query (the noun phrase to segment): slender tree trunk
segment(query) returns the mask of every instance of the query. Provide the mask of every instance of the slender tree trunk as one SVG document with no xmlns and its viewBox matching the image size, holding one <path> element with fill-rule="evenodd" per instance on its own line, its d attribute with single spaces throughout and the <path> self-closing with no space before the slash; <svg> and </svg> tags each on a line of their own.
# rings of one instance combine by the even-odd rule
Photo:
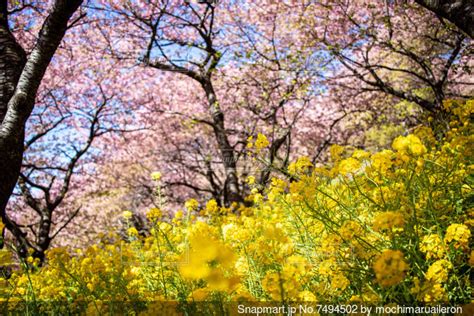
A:
<svg viewBox="0 0 474 316">
<path fill-rule="evenodd" d="M 38 237 L 36 243 L 37 247 L 35 249 L 33 253 L 33 257 L 39 259 L 41 264 L 44 262 L 46 249 L 48 250 L 51 240 L 50 236 L 51 224 L 52 223 L 51 218 L 51 213 L 48 209 L 44 209 L 41 216 L 40 223 L 38 230 Z"/>
<path fill-rule="evenodd" d="M 224 115 L 220 108 L 211 80 L 210 79 L 201 82 L 202 86 L 205 91 L 212 116 L 214 133 L 216 138 L 223 162 L 226 177 L 224 191 L 224 204 L 228 205 L 234 202 L 240 202 L 243 200 L 240 194 L 238 180 L 234 150 L 230 144 L 225 130 L 224 119 Z"/>
</svg>

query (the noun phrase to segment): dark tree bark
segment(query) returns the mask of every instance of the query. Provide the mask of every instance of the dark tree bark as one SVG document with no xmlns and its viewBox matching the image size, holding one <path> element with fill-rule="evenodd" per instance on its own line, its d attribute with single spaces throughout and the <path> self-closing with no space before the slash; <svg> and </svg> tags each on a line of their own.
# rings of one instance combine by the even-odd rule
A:
<svg viewBox="0 0 474 316">
<path fill-rule="evenodd" d="M 6 216 L 5 209 L 19 176 L 22 161 L 25 132 L 25 124 L 33 109 L 38 88 L 49 64 L 68 27 L 68 21 L 84 0 L 57 0 L 53 3 L 48 16 L 43 24 L 35 46 L 26 61 L 24 52 L 11 34 L 8 24 L 7 0 L 1 0 L 0 5 L 0 66 L 1 70 L 0 79 L 0 117 L 2 121 L 0 127 L 0 214 L 5 225 L 19 239 L 25 236 L 12 221 Z"/>
<path fill-rule="evenodd" d="M 421 5 L 429 10 L 433 12 L 437 15 L 448 20 L 454 24 L 472 38 L 474 38 L 474 2 L 470 0 L 415 0 L 415 2 Z"/>
<path fill-rule="evenodd" d="M 223 162 L 225 170 L 226 178 L 224 186 L 224 204 L 228 205 L 233 202 L 242 202 L 242 198 L 239 191 L 239 186 L 236 168 L 236 161 L 234 153 L 234 148 L 230 145 L 224 123 L 224 115 L 219 105 L 212 83 L 210 78 L 209 78 L 202 81 L 201 83 L 206 94 L 212 117 L 214 134 L 216 138 Z"/>
<path fill-rule="evenodd" d="M 14 90 L 26 61 L 26 55 L 22 47 L 17 43 L 8 26 L 8 18 L 7 1 L 5 0 L 0 2 L 0 124 L 2 123 L 7 111 L 9 101 L 13 94 Z"/>
<path fill-rule="evenodd" d="M 167 3 L 160 11 L 160 15 L 155 17 L 156 21 L 151 23 L 147 20 L 134 15 L 138 20 L 150 27 L 151 35 L 149 45 L 145 54 L 144 61 L 145 65 L 164 71 L 180 73 L 189 77 L 198 82 L 202 87 L 207 99 L 207 103 L 212 120 L 210 123 L 213 129 L 214 134 L 220 154 L 225 173 L 225 181 L 223 185 L 223 201 L 225 205 L 230 205 L 234 202 L 242 202 L 243 200 L 239 187 L 239 180 L 236 168 L 236 155 L 235 150 L 230 143 L 228 132 L 225 127 L 225 116 L 220 107 L 213 85 L 212 76 L 216 69 L 221 57 L 213 42 L 214 36 L 218 33 L 213 29 L 215 9 L 214 4 L 210 2 L 200 2 L 206 8 L 201 15 L 193 9 L 192 14 L 199 21 L 197 24 L 193 19 L 177 18 L 183 25 L 192 29 L 199 34 L 202 43 L 198 44 L 190 42 L 189 45 L 202 51 L 206 56 L 199 62 L 193 62 L 197 69 L 191 67 L 180 65 L 174 62 L 173 58 L 168 57 L 159 42 L 166 39 L 159 36 L 159 28 L 164 27 L 159 23 L 164 16 L 176 17 L 173 12 L 168 12 Z M 154 48 L 157 48 L 161 58 L 152 58 Z M 172 39 L 169 41 L 181 47 L 183 42 L 176 39 Z"/>
</svg>

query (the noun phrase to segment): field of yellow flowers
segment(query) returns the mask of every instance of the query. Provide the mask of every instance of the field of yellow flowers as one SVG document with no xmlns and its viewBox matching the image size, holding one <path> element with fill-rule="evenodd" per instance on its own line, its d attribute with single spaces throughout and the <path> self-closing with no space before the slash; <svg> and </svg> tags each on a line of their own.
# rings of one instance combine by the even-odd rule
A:
<svg viewBox="0 0 474 316">
<path fill-rule="evenodd" d="M 188 315 L 203 313 L 207 305 L 199 302 L 211 302 L 216 315 L 225 314 L 227 304 L 234 302 L 310 302 L 377 305 L 398 304 L 421 306 L 443 304 L 459 306 L 471 303 L 474 257 L 472 231 L 474 225 L 473 128 L 474 100 L 461 104 L 450 100 L 445 105 L 452 117 L 448 131 L 441 137 L 427 127 L 419 127 L 411 135 L 395 138 L 391 149 L 373 153 L 336 146 L 331 147 L 331 163 L 324 167 L 313 167 L 308 158 L 302 157 L 288 167 L 292 180 L 275 177 L 267 189 L 257 188 L 251 176 L 248 182 L 255 187 L 248 198 L 250 207 L 220 208 L 213 199 L 202 205 L 192 199 L 171 218 L 157 208 L 150 209 L 147 216 L 152 226 L 149 236 L 141 237 L 132 225 L 128 230 L 128 241 L 109 233 L 103 236 L 103 240 L 88 249 L 70 254 L 66 248 L 49 250 L 47 264 L 40 268 L 29 258 L 9 278 L 0 280 L 0 304 L 23 313 L 62 313 L 81 312 L 86 314 L 125 313 L 143 315 L 163 314 L 166 304 L 171 315 L 174 309 Z M 2 250 L 0 260 L 5 261 L 8 256 L 7 250 Z M 260 143 L 257 147 L 265 146 L 260 135 Z M 124 217 L 129 218 L 132 214 L 125 212 Z"/>
</svg>

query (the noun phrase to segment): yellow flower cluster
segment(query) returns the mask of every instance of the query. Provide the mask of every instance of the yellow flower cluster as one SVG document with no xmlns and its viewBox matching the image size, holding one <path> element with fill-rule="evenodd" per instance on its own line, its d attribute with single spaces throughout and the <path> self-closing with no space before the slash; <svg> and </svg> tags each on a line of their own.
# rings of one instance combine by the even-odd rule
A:
<svg viewBox="0 0 474 316">
<path fill-rule="evenodd" d="M 403 228 L 405 221 L 402 213 L 397 212 L 389 211 L 387 212 L 382 212 L 378 214 L 374 217 L 374 222 L 373 226 L 374 230 L 379 231 L 390 231 L 395 228 Z"/>
<path fill-rule="evenodd" d="M 394 141 L 392 145 L 392 148 L 397 151 L 403 153 L 409 153 L 413 155 L 418 156 L 425 154 L 428 151 L 422 142 L 417 136 L 413 135 L 408 135 L 407 137 L 401 136 L 397 137 Z"/>
<path fill-rule="evenodd" d="M 162 216 L 162 211 L 158 208 L 152 208 L 147 212 L 146 216 L 151 222 L 155 222 L 159 220 Z"/>
<path fill-rule="evenodd" d="M 191 200 L 186 201 L 185 206 L 189 211 L 192 211 L 197 210 L 198 206 L 199 208 L 199 203 L 198 201 L 194 199 L 189 199 Z"/>
<path fill-rule="evenodd" d="M 455 248 L 465 248 L 468 246 L 469 238 L 471 237 L 471 233 L 469 228 L 466 225 L 462 224 L 451 224 L 447 229 L 445 237 L 445 242 L 449 244 L 453 244 Z"/>
<path fill-rule="evenodd" d="M 424 236 L 420 244 L 420 250 L 425 254 L 427 259 L 432 259 L 430 258 L 438 259 L 442 258 L 445 253 L 445 247 L 443 242 L 439 235 L 435 234 L 430 234 L 425 236 Z"/>
<path fill-rule="evenodd" d="M 247 140 L 247 148 L 249 148 L 250 149 L 255 147 L 257 153 L 258 153 L 262 150 L 270 145 L 270 143 L 266 136 L 260 133 L 257 134 L 257 138 L 254 142 L 254 140 L 253 136 L 250 136 Z"/>
<path fill-rule="evenodd" d="M 308 157 L 300 157 L 295 161 L 297 162 L 291 163 L 288 167 L 288 172 L 293 175 L 301 174 L 303 173 L 313 166 L 313 165 Z"/>
<path fill-rule="evenodd" d="M 154 181 L 158 181 L 160 180 L 162 175 L 160 174 L 162 173 L 155 171 L 157 172 L 152 172 L 150 175 L 151 179 Z"/>
<path fill-rule="evenodd" d="M 472 289 L 469 278 L 474 260 L 471 232 L 473 228 L 472 191 L 473 156 L 472 101 L 465 104 L 450 102 L 449 107 L 456 121 L 442 139 L 433 140 L 433 132 L 424 127 L 407 136 L 396 138 L 392 149 L 373 153 L 357 150 L 352 153 L 340 146 L 331 147 L 331 165 L 314 168 L 309 158 L 301 157 L 288 167 L 291 181 L 283 176 L 274 177 L 264 191 L 256 190 L 246 201 L 254 204 L 225 208 L 212 199 L 204 204 L 192 199 L 185 203 L 185 208 L 172 215 L 157 208 L 149 210 L 150 231 L 143 234 L 130 226 L 126 240 L 114 234 L 106 235 L 96 245 L 73 254 L 63 249 L 51 249 L 45 267 L 15 270 L 10 278 L 3 283 L 2 299 L 12 302 L 31 302 L 34 298 L 38 309 L 47 309 L 46 302 L 57 301 L 66 303 L 54 305 L 58 314 L 77 312 L 89 314 L 123 312 L 147 315 L 161 308 L 160 302 L 171 301 L 188 314 L 202 314 L 196 301 L 212 301 L 220 308 L 213 314 L 221 314 L 227 303 L 243 301 L 313 301 L 342 303 L 355 302 L 375 304 L 399 303 L 409 305 L 447 303 L 458 306 L 470 302 Z M 252 145 L 261 149 L 269 145 L 260 134 Z M 249 177 L 248 184 L 255 184 L 255 177 Z"/>
<path fill-rule="evenodd" d="M 384 250 L 376 260 L 374 264 L 373 268 L 375 272 L 378 283 L 383 286 L 390 286 L 395 285 L 401 282 L 405 277 L 407 271 L 409 267 L 405 260 L 402 252 L 398 250 Z"/>
</svg>

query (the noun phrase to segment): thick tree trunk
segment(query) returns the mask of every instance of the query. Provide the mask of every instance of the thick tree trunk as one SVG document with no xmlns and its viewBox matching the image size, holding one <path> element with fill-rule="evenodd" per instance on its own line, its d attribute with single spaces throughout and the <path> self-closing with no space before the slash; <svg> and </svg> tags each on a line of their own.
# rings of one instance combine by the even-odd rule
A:
<svg viewBox="0 0 474 316">
<path fill-rule="evenodd" d="M 25 52 L 23 50 L 16 42 L 14 38 L 8 29 L 2 25 L 0 25 L 0 124 L 2 123 L 7 111 L 9 101 L 13 94 L 22 70 L 25 64 L 26 58 Z"/>
<path fill-rule="evenodd" d="M 224 191 L 224 204 L 228 205 L 234 202 L 240 202 L 243 200 L 240 194 L 235 159 L 234 150 L 230 144 L 225 130 L 224 119 L 224 115 L 220 108 L 211 80 L 211 79 L 202 81 L 201 83 L 206 94 L 212 117 L 214 133 L 216 138 L 225 170 L 226 177 Z"/>
<path fill-rule="evenodd" d="M 0 127 L 2 127 L 4 119 L 7 113 L 9 103 L 13 95 L 20 76 L 26 61 L 26 55 L 24 51 L 16 41 L 9 29 L 8 24 L 7 1 L 1 1 L 0 4 Z M 5 209 L 6 204 L 16 182 L 21 165 L 21 159 L 23 151 L 23 130 L 17 130 L 10 138 L 0 137 L 0 212 Z"/>
<path fill-rule="evenodd" d="M 19 46 L 9 32 L 6 7 L 6 1 L 0 1 L 2 30 L 0 34 L 0 44 L 7 45 L 1 47 L 0 58 L 0 66 L 7 70 L 0 77 L 0 91 L 2 99 L 0 101 L 0 112 L 3 108 L 3 119 L 0 128 L 0 214 L 8 229 L 15 234 L 12 223 L 6 218 L 5 209 L 19 175 L 22 161 L 25 126 L 26 121 L 32 112 L 37 91 L 46 70 L 67 29 L 68 22 L 72 15 L 78 8 L 83 0 L 56 0 L 52 5 L 50 13 L 43 24 L 36 44 L 23 67 L 11 71 L 7 62 L 13 62 L 21 66 L 22 57 L 17 55 Z M 17 79 L 17 71 L 21 72 Z M 14 88 L 13 93 L 9 92 Z"/>
<path fill-rule="evenodd" d="M 471 0 L 414 0 L 419 4 L 440 16 L 450 21 L 467 34 L 472 38 L 474 38 L 474 2 Z"/>
</svg>

